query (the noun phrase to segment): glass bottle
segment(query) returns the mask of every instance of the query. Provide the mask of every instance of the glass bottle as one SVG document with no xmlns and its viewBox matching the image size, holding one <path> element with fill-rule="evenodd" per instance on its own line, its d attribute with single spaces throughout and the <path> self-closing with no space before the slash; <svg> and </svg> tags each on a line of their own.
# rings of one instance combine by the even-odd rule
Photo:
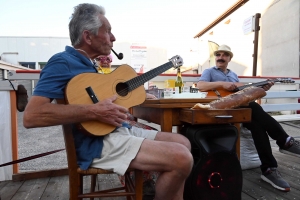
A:
<svg viewBox="0 0 300 200">
<path fill-rule="evenodd" d="M 184 86 L 180 70 L 180 68 L 178 68 L 177 71 L 177 77 L 175 83 L 175 91 L 179 91 L 177 92 L 180 93 L 182 92 L 183 85 Z"/>
</svg>

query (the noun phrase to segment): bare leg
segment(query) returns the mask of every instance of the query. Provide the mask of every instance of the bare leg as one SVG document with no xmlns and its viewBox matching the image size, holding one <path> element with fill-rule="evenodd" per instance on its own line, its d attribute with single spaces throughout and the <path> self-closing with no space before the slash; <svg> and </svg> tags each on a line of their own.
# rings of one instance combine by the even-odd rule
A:
<svg viewBox="0 0 300 200">
<path fill-rule="evenodd" d="M 171 134 L 168 132 L 158 132 L 158 134 L 156 136 L 155 140 L 160 141 L 174 142 L 182 144 L 188 148 L 189 150 L 190 152 L 191 150 L 191 146 L 190 142 L 187 138 L 182 135 L 178 133 L 171 133 Z"/>
<path fill-rule="evenodd" d="M 183 200 L 183 195 L 184 183 L 191 171 L 193 163 L 193 159 L 190 150 L 190 143 L 186 138 L 179 134 L 171 133 L 159 132 L 156 137 L 154 141 L 145 139 L 135 159 L 131 162 L 130 167 L 139 169 L 147 171 L 158 171 L 161 173 L 156 183 L 156 193 L 155 200 Z"/>
<path fill-rule="evenodd" d="M 155 140 L 162 141 L 168 141 L 177 142 L 181 144 L 182 144 L 187 147 L 190 152 L 191 150 L 191 145 L 188 139 L 185 137 L 181 135 L 176 133 L 171 133 L 177 135 L 172 135 L 171 139 L 169 133 L 164 133 L 160 134 L 157 134 Z M 178 196 L 175 198 L 173 199 L 183 199 L 182 195 L 183 195 L 185 181 L 184 181 L 181 186 L 180 190 L 180 196 Z M 189 172 L 188 176 L 190 174 Z M 157 183 L 159 180 L 158 178 L 158 180 Z"/>
</svg>

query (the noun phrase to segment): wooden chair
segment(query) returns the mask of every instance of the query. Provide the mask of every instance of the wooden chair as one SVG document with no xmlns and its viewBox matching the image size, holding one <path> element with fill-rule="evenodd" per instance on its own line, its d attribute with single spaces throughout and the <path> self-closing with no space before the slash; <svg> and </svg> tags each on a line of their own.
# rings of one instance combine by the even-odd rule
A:
<svg viewBox="0 0 300 200">
<path fill-rule="evenodd" d="M 100 191 L 95 191 L 96 182 L 97 174 L 114 174 L 114 172 L 96 168 L 90 168 L 86 170 L 82 170 L 78 167 L 77 163 L 75 147 L 72 131 L 71 125 L 63 125 L 63 133 L 65 142 L 65 146 L 67 154 L 68 167 L 69 177 L 69 186 L 70 200 L 76 200 L 84 198 L 89 198 L 92 200 L 96 197 L 107 197 L 126 196 L 128 200 L 142 200 L 143 186 L 143 177 L 142 171 L 138 170 L 127 170 L 125 177 L 125 186 L 123 187 L 114 188 Z M 83 177 L 87 175 L 91 175 L 91 184 L 90 193 L 83 193 Z M 131 171 L 134 171 L 135 182 L 134 184 L 130 174 Z"/>
</svg>

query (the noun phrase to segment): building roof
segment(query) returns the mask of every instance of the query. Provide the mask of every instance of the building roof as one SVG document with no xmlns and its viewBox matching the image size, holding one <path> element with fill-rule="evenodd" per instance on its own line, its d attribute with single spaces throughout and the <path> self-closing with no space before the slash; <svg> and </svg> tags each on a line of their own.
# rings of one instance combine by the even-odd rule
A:
<svg viewBox="0 0 300 200">
<path fill-rule="evenodd" d="M 195 34 L 194 38 L 200 37 L 216 25 L 228 16 L 234 12 L 239 8 L 245 4 L 245 3 L 249 1 L 250 0 L 240 0 L 238 1 L 231 7 L 222 14 L 215 20 L 206 27 L 196 35 Z"/>
<path fill-rule="evenodd" d="M 32 70 L 32 69 L 18 65 L 16 65 L 2 61 L 1 59 L 0 61 L 0 69 L 11 70 L 20 70 L 18 69 L 27 70 Z"/>
</svg>

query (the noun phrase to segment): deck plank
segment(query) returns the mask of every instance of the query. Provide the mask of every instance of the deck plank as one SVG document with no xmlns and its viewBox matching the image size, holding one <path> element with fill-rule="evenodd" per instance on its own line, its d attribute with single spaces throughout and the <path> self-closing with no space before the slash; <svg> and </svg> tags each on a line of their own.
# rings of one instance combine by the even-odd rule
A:
<svg viewBox="0 0 300 200">
<path fill-rule="evenodd" d="M 67 191 L 68 191 L 69 186 L 68 181 L 68 177 L 66 176 L 63 176 L 59 177 L 51 177 L 45 190 L 41 198 L 41 200 L 51 200 L 55 199 L 64 200 L 69 200 L 69 196 Z"/>
<path fill-rule="evenodd" d="M 26 200 L 39 200 L 43 194 L 44 190 L 45 190 L 50 179 L 51 178 L 42 178 L 40 179 L 33 179 L 25 181 L 20 188 L 13 197 L 12 200 L 21 200 L 19 199 Z"/>
<path fill-rule="evenodd" d="M 241 196 L 242 200 L 253 200 L 256 199 L 250 196 L 246 193 L 242 192 Z"/>
<path fill-rule="evenodd" d="M 102 190 L 107 189 L 109 189 L 115 187 L 120 187 L 122 186 L 120 181 L 119 180 L 118 176 L 115 174 L 110 174 L 106 175 L 102 174 L 100 175 L 98 175 L 98 189 Z M 126 197 L 112 197 L 110 198 L 105 198 L 108 200 L 126 200 Z"/>
<path fill-rule="evenodd" d="M 243 192 L 244 192 L 252 196 L 256 199 L 298 199 L 299 197 L 299 191 L 293 188 L 292 187 L 290 192 L 286 192 L 278 190 L 274 188 L 268 183 L 267 183 L 261 179 L 260 178 L 260 172 L 254 171 L 256 170 L 251 170 L 251 172 L 245 170 L 244 172 L 243 170 Z"/>
<path fill-rule="evenodd" d="M 7 184 L 2 188 L 0 192 L 1 196 L 1 200 L 11 200 L 13 197 L 17 192 L 20 188 L 24 182 L 25 181 L 20 181 L 12 182 L 14 181 L 9 181 L 8 184 Z"/>
</svg>

